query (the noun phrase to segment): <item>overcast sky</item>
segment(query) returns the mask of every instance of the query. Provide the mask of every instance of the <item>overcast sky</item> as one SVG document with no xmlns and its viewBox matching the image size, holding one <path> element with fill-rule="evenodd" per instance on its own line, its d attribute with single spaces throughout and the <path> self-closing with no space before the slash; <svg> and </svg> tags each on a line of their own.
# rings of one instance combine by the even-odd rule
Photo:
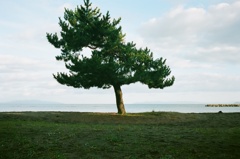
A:
<svg viewBox="0 0 240 159">
<path fill-rule="evenodd" d="M 145 85 L 138 83 L 125 86 L 122 87 L 125 103 L 229 103 L 240 102 L 240 0 L 150 0 L 92 0 L 93 6 L 100 8 L 102 13 L 109 11 L 112 18 L 122 17 L 121 25 L 126 36 L 126 41 L 134 41 L 138 47 L 148 47 L 154 54 L 155 58 L 163 57 L 167 59 L 167 65 L 169 65 L 176 80 L 174 86 L 163 89 L 150 89 Z M 82 0 L 40 0 L 36 1 L 30 0 L 1 0 L 0 5 L 0 98 L 0 102 L 4 102 L 20 100 L 34 100 L 55 101 L 65 103 L 77 103 L 81 104 L 90 103 L 115 103 L 115 98 L 113 88 L 107 90 L 92 88 L 90 90 L 78 89 L 61 85 L 54 80 L 52 74 L 58 72 L 66 72 L 63 62 L 59 62 L 55 60 L 55 56 L 60 54 L 60 50 L 55 49 L 46 39 L 46 32 L 52 33 L 59 32 L 58 17 L 63 17 L 64 7 L 73 9 L 78 5 L 82 4 Z"/>
</svg>

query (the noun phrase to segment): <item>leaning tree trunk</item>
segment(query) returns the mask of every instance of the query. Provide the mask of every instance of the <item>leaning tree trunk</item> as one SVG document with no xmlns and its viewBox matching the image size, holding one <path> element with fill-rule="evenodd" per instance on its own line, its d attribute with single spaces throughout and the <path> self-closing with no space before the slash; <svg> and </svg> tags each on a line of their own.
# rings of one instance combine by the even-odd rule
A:
<svg viewBox="0 0 240 159">
<path fill-rule="evenodd" d="M 127 114 L 126 113 L 123 100 L 121 86 L 119 85 L 115 85 L 113 86 L 114 88 L 116 99 L 116 103 L 118 111 L 118 114 L 125 115 L 123 114 Z"/>
</svg>

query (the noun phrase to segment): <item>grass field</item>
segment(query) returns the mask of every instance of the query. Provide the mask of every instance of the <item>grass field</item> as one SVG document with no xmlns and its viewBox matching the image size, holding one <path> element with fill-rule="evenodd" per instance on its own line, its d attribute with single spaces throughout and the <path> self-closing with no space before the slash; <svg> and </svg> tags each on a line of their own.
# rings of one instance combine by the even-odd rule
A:
<svg viewBox="0 0 240 159">
<path fill-rule="evenodd" d="M 23 112 L 21 113 L 0 113 L 0 159 L 66 159 L 70 158 L 97 159 L 113 158 L 126 159 L 143 159 L 141 158 L 173 159 L 236 159 L 240 158 L 240 113 L 216 113 L 194 114 L 175 113 L 165 112 L 157 112 L 133 114 L 128 114 L 124 116 L 107 113 L 71 113 L 49 112 Z"/>
</svg>

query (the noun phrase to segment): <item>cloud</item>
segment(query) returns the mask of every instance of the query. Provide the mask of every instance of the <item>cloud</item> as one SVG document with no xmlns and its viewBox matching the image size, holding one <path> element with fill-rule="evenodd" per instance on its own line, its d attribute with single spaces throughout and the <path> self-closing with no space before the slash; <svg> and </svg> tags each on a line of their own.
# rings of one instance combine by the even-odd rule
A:
<svg viewBox="0 0 240 159">
<path fill-rule="evenodd" d="M 198 60 L 198 61 L 214 63 L 220 63 L 230 65 L 239 65 L 240 53 L 240 47 L 233 45 L 217 45 L 219 46 L 205 47 L 196 47 L 196 51 L 195 49 L 192 53 L 190 53 L 185 57 L 192 59 L 196 61 Z"/>
<path fill-rule="evenodd" d="M 4 55 L 0 54 L 0 84 L 0 100 L 3 101 L 12 99 L 16 100 L 33 99 L 38 99 L 51 100 L 68 103 L 78 103 L 76 102 L 83 103 L 85 102 L 90 103 L 93 101 L 87 96 L 93 96 L 95 102 L 101 101 L 103 104 L 107 97 L 98 99 L 100 92 L 103 97 L 108 95 L 112 96 L 114 90 L 109 90 L 105 91 L 103 90 L 93 89 L 90 91 L 81 89 L 77 89 L 60 84 L 53 78 L 52 73 L 65 70 L 63 63 L 59 64 L 54 61 L 48 60 L 36 59 L 28 57 L 24 57 L 13 55 Z M 114 98 L 106 102 L 108 103 L 114 101 Z"/>
<path fill-rule="evenodd" d="M 51 62 L 56 62 L 50 59 L 47 61 L 42 61 L 42 59 L 41 58 L 37 59 L 26 57 L 19 55 L 20 56 L 12 55 L 1 55 L 0 53 L 0 62 L 1 60 L 0 67 L 1 73 L 20 73 L 31 72 L 35 72 L 44 71 L 44 72 L 48 69 L 54 71 L 59 68 L 59 65 L 56 64 Z"/>
<path fill-rule="evenodd" d="M 240 86 L 238 83 L 239 79 L 240 81 L 240 76 L 238 75 L 225 75 L 221 73 L 210 73 L 206 72 L 204 73 L 197 73 L 181 74 L 177 76 L 180 80 L 176 81 L 174 90 L 172 91 L 179 92 L 195 92 L 199 91 L 204 92 L 221 92 L 219 91 L 225 92 L 223 91 L 227 92 L 231 91 L 236 92 L 240 91 Z"/>
<path fill-rule="evenodd" d="M 166 89 L 166 92 L 221 92 L 228 91 L 240 92 L 240 86 L 238 81 L 240 81 L 240 65 L 239 61 L 240 57 L 240 29 L 240 1 L 230 3 L 221 3 L 204 8 L 200 7 L 186 7 L 181 5 L 160 16 L 156 16 L 143 24 L 139 30 L 141 44 L 147 45 L 154 53 L 156 57 L 160 56 L 167 58 L 167 62 L 176 78 L 175 84 L 170 88 Z"/>
<path fill-rule="evenodd" d="M 0 67 L 0 84 L 1 82 L 0 88 L 1 92 L 4 92 L 4 96 L 9 92 L 18 92 L 20 97 L 20 95 L 22 95 L 21 91 L 25 91 L 27 90 L 33 94 L 35 94 L 34 90 L 39 89 L 52 89 L 57 88 L 56 85 L 52 84 L 54 80 L 51 74 L 57 70 L 62 68 L 58 66 L 60 65 L 55 65 L 56 63 L 48 61 L 44 61 L 25 57 L 9 55 L 0 55 L 0 62 L 1 60 Z M 35 91 L 38 92 L 42 92 L 40 91 Z"/>
<path fill-rule="evenodd" d="M 194 7 L 190 8 L 186 8 L 183 6 L 179 6 L 165 14 L 164 16 L 158 17 L 153 18 L 141 26 L 140 33 L 145 41 L 157 50 L 158 49 L 162 51 L 170 48 L 174 49 L 175 54 L 180 53 L 179 57 L 196 59 L 203 60 L 202 56 L 205 56 L 204 60 L 215 61 L 219 60 L 219 62 L 231 62 L 238 63 L 238 59 L 240 58 L 239 52 L 240 46 L 239 47 L 240 39 L 240 29 L 239 31 L 240 23 L 240 1 L 230 4 L 226 3 L 222 3 L 208 7 L 207 9 Z"/>
</svg>

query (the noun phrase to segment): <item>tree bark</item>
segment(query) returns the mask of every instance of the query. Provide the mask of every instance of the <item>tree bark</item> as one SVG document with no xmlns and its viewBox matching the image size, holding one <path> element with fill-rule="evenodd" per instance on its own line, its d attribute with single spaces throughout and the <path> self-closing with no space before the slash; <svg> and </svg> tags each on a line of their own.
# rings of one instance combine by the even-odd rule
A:
<svg viewBox="0 0 240 159">
<path fill-rule="evenodd" d="M 116 103 L 118 111 L 118 115 L 119 114 L 123 115 L 126 114 L 125 108 L 124 105 L 122 92 L 121 87 L 120 85 L 115 85 L 113 86 L 114 88 L 116 99 Z"/>
</svg>

